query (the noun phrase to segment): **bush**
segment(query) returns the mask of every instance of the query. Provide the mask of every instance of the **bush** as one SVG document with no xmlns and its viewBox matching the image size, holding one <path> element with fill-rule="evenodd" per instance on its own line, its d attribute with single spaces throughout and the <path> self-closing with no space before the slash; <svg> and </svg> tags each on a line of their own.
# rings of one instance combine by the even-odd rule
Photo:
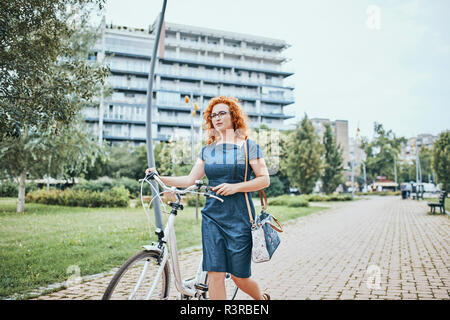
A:
<svg viewBox="0 0 450 320">
<path fill-rule="evenodd" d="M 18 195 L 18 185 L 15 183 L 11 181 L 3 181 L 0 185 L 0 196 L 3 197 L 17 197 Z"/>
<path fill-rule="evenodd" d="M 193 194 L 194 195 L 187 195 L 184 197 L 186 202 L 187 206 L 194 207 L 196 206 L 196 203 L 197 195 Z M 198 203 L 199 207 L 203 207 L 205 204 L 206 200 L 205 196 L 201 195 L 199 195 Z"/>
<path fill-rule="evenodd" d="M 83 189 L 77 190 L 72 189 L 60 190 L 52 189 L 48 190 L 42 189 L 31 192 L 26 196 L 26 202 L 32 202 L 53 205 L 73 206 L 90 207 L 127 207 L 129 204 L 129 191 L 122 186 L 114 187 L 111 190 L 103 192 L 84 190 Z"/>
<path fill-rule="evenodd" d="M 383 191 L 365 192 L 357 192 L 354 194 L 359 195 L 370 195 L 387 196 L 394 196 L 401 195 L 401 191 L 400 190 L 398 191 Z"/>
<path fill-rule="evenodd" d="M 1 182 L 0 183 L 0 197 L 17 197 L 18 195 L 18 184 L 12 181 L 6 180 Z M 28 193 L 38 189 L 38 187 L 36 183 L 32 182 L 26 184 L 25 192 Z"/>
<path fill-rule="evenodd" d="M 281 196 L 270 198 L 268 198 L 268 205 L 279 206 L 300 207 L 308 207 L 309 205 L 308 200 L 301 196 L 295 196 L 283 195 Z"/>
<path fill-rule="evenodd" d="M 139 197 L 140 191 L 140 184 L 137 180 L 129 178 L 124 177 L 116 179 L 112 179 L 108 177 L 103 177 L 96 180 L 85 180 L 80 182 L 71 189 L 76 190 L 84 190 L 102 192 L 108 191 L 117 186 L 122 186 L 129 191 L 131 198 L 135 199 Z M 146 182 L 144 185 L 144 194 L 151 195 L 151 188 Z"/>
<path fill-rule="evenodd" d="M 304 198 L 311 202 L 315 202 L 332 201 L 350 201 L 352 200 L 352 196 L 348 194 L 342 195 L 337 194 L 323 195 L 319 194 L 316 194 L 312 195 L 302 195 Z"/>
<path fill-rule="evenodd" d="M 265 193 L 267 197 L 274 197 L 279 196 L 284 194 L 284 185 L 278 176 L 270 176 L 270 185 L 267 189 L 266 187 Z"/>
</svg>

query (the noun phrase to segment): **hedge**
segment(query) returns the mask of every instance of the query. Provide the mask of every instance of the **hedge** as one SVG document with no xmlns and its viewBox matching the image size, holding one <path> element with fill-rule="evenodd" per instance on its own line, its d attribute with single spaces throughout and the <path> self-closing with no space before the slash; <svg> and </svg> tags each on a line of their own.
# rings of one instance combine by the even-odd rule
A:
<svg viewBox="0 0 450 320">
<path fill-rule="evenodd" d="M 328 195 L 314 194 L 312 195 L 303 195 L 300 197 L 304 197 L 307 201 L 312 202 L 335 201 L 351 201 L 353 197 L 349 194 L 341 195 L 334 194 Z"/>
<path fill-rule="evenodd" d="M 308 201 L 304 198 L 300 196 L 281 195 L 283 196 L 281 196 L 268 198 L 268 205 L 280 206 L 297 207 L 308 207 L 309 205 Z"/>
<path fill-rule="evenodd" d="M 117 179 L 113 179 L 106 177 L 95 180 L 83 180 L 71 188 L 74 190 L 87 190 L 93 192 L 103 192 L 111 190 L 113 187 L 122 186 L 129 191 L 131 198 L 139 198 L 141 185 L 140 182 L 134 179 L 124 177 Z M 148 183 L 144 183 L 144 195 L 151 195 L 151 189 Z"/>
<path fill-rule="evenodd" d="M 26 202 L 32 202 L 53 205 L 55 205 L 89 207 L 128 207 L 129 203 L 129 191 L 122 186 L 114 187 L 110 191 L 101 192 L 85 190 L 79 190 L 67 189 L 63 191 L 62 190 L 50 189 L 51 190 L 42 189 L 31 192 L 26 195 Z"/>
<path fill-rule="evenodd" d="M 18 195 L 18 184 L 12 181 L 5 180 L 0 182 L 0 197 L 17 197 Z M 30 182 L 26 184 L 25 191 L 27 193 L 31 192 L 38 189 L 38 188 L 37 184 L 33 182 Z"/>
</svg>

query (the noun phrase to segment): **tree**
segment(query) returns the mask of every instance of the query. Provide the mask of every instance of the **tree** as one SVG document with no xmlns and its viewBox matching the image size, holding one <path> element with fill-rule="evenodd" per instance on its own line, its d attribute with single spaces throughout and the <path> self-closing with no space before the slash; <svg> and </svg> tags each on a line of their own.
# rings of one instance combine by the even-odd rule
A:
<svg viewBox="0 0 450 320">
<path fill-rule="evenodd" d="M 334 192 L 339 185 L 344 180 L 343 171 L 343 152 L 341 147 L 337 145 L 336 141 L 329 124 L 325 124 L 325 132 L 323 137 L 324 155 L 323 173 L 321 178 L 324 192 L 327 194 Z"/>
<path fill-rule="evenodd" d="M 289 142 L 291 138 L 293 130 L 280 131 L 280 139 L 279 144 L 280 142 L 279 153 L 279 169 L 276 175 L 284 185 L 284 193 L 289 193 L 289 189 L 291 185 L 288 174 L 288 164 L 289 146 Z"/>
<path fill-rule="evenodd" d="M 450 131 L 445 131 L 440 134 L 437 140 L 433 143 L 432 156 L 432 165 L 437 177 L 438 182 L 442 184 L 442 190 L 450 191 Z"/>
<path fill-rule="evenodd" d="M 375 180 L 377 176 L 385 176 L 389 179 L 394 180 L 394 156 L 397 160 L 399 152 L 400 154 L 402 144 L 406 143 L 406 138 L 402 137 L 398 137 L 390 130 L 386 131 L 383 127 L 383 125 L 375 122 L 374 125 L 374 136 L 373 140 L 369 142 L 366 138 L 362 139 L 361 147 L 367 156 L 366 161 L 366 168 L 367 178 L 370 179 Z"/>
<path fill-rule="evenodd" d="M 87 51 L 92 43 L 88 31 L 92 31 L 89 26 L 90 6 L 102 7 L 104 0 L 1 0 L 0 5 L 0 73 L 0 138 L 7 136 L 17 137 L 32 126 L 44 130 L 48 127 L 57 129 L 70 123 L 82 106 L 86 105 L 94 95 L 98 86 L 103 84 L 107 69 L 87 60 Z"/>
<path fill-rule="evenodd" d="M 21 0 L 17 1 L 5 0 L 0 3 L 1 16 L 0 25 L 0 132 L 2 167 L 12 177 L 19 177 L 18 213 L 24 211 L 25 180 L 27 173 L 35 177 L 49 172 L 60 174 L 65 173 L 72 177 L 84 169 L 85 160 L 92 150 L 87 129 L 78 130 L 81 125 L 75 125 L 80 109 L 91 103 L 107 75 L 107 69 L 87 59 L 89 51 L 97 39 L 97 34 L 89 24 L 91 5 L 101 8 L 103 0 Z"/>
<path fill-rule="evenodd" d="M 57 135 L 53 133 L 53 128 L 32 126 L 27 128 L 16 137 L 6 137 L 0 141 L 0 169 L 7 172 L 10 177 L 17 177 L 19 188 L 18 193 L 17 212 L 23 212 L 25 204 L 25 196 L 26 180 L 27 174 L 31 177 L 41 177 L 45 175 L 49 175 L 55 177 L 73 177 L 86 169 L 89 162 L 93 162 L 100 149 L 90 133 L 81 117 L 73 119 L 71 124 L 62 126 Z"/>
<path fill-rule="evenodd" d="M 287 169 L 289 179 L 293 185 L 299 189 L 301 193 L 308 194 L 312 192 L 315 185 L 320 176 L 322 148 L 318 134 L 316 133 L 312 124 L 305 113 L 304 118 L 296 125 L 296 129 L 292 133 L 287 146 L 288 150 Z"/>
</svg>

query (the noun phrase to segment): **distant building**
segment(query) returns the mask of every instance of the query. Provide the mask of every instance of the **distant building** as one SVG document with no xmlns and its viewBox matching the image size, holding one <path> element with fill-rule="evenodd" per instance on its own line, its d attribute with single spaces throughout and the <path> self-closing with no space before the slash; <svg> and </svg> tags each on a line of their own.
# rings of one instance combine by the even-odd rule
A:
<svg viewBox="0 0 450 320">
<path fill-rule="evenodd" d="M 401 160 L 408 163 L 413 163 L 416 158 L 416 151 L 422 147 L 432 148 L 434 141 L 439 137 L 429 134 L 420 134 L 416 137 L 412 137 L 408 138 L 406 145 L 403 145 L 401 151 L 399 158 Z"/>
<path fill-rule="evenodd" d="M 175 140 L 179 137 L 190 137 L 192 131 L 197 141 L 202 135 L 202 117 L 198 115 L 192 120 L 192 109 L 184 101 L 185 94 L 193 98 L 203 112 L 212 97 L 219 95 L 234 96 L 242 101 L 241 105 L 249 117 L 251 127 L 259 127 L 262 123 L 272 129 L 285 130 L 284 120 L 295 117 L 293 112 L 288 110 L 288 106 L 294 103 L 293 86 L 286 84 L 284 79 L 294 74 L 283 69 L 282 65 L 288 59 L 281 54 L 289 45 L 283 40 L 219 30 L 172 23 L 164 23 L 165 27 L 162 34 L 153 90 L 152 137 L 156 140 Z M 126 141 L 138 144 L 145 142 L 146 98 L 151 55 L 155 40 L 156 23 L 147 30 L 122 26 L 106 25 L 104 36 L 104 47 L 100 41 L 94 48 L 95 54 L 90 59 L 95 59 L 104 51 L 106 64 L 110 67 L 111 73 L 106 82 L 115 90 L 111 97 L 106 97 L 104 104 L 103 126 L 99 120 L 99 107 L 87 107 L 84 111 L 85 119 L 89 124 L 94 133 L 103 132 L 103 137 L 110 142 Z"/>
<path fill-rule="evenodd" d="M 316 131 L 319 135 L 322 141 L 325 130 L 325 124 L 330 124 L 332 130 L 336 138 L 336 142 L 342 147 L 343 153 L 343 161 L 344 169 L 348 170 L 350 168 L 348 164 L 350 160 L 349 136 L 348 133 L 348 120 L 339 120 L 331 121 L 325 118 L 313 118 L 309 120 L 311 121 Z"/>
</svg>

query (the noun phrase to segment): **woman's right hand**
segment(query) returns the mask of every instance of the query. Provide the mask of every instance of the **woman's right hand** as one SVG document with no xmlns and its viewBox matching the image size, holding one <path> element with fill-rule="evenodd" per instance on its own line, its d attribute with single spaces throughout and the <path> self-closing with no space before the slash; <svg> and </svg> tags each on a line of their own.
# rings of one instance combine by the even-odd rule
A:
<svg viewBox="0 0 450 320">
<path fill-rule="evenodd" d="M 159 174 L 156 169 L 157 168 L 154 167 L 146 169 L 145 173 L 146 175 L 150 173 L 151 172 L 155 172 L 159 177 Z"/>
</svg>

